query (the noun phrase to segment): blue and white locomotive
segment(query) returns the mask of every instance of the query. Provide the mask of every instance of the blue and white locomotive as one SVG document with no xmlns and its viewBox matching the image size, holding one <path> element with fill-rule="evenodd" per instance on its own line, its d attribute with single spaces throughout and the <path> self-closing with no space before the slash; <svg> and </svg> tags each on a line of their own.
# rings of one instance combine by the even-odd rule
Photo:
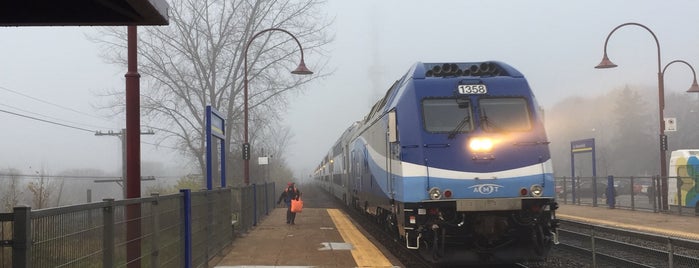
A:
<svg viewBox="0 0 699 268">
<path fill-rule="evenodd" d="M 425 259 L 435 263 L 508 263 L 545 259 L 552 245 L 557 243 L 557 221 L 555 215 L 554 183 L 551 158 L 541 112 L 526 79 L 519 71 L 502 62 L 491 61 L 472 63 L 417 63 L 399 80 L 394 83 L 383 98 L 378 101 L 364 119 L 355 123 L 345 131 L 318 166 L 314 176 L 325 188 L 348 205 L 365 211 L 401 239 L 407 248 L 418 250 Z"/>
</svg>

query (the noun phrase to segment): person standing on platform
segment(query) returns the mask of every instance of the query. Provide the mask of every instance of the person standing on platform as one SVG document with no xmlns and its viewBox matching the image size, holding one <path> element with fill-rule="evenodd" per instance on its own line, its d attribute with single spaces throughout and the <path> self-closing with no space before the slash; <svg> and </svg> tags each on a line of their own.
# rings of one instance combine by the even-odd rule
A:
<svg viewBox="0 0 699 268">
<path fill-rule="evenodd" d="M 287 211 L 286 224 L 295 224 L 296 213 L 291 211 L 291 200 L 299 200 L 301 194 L 300 189 L 296 188 L 295 183 L 289 182 L 287 187 L 281 194 L 276 204 L 280 204 L 282 199 L 287 207 Z"/>
<path fill-rule="evenodd" d="M 653 208 L 655 208 L 655 199 L 656 197 L 654 181 L 652 179 L 651 181 L 651 185 L 648 186 L 647 191 L 648 198 L 649 202 L 649 204 L 653 205 Z"/>
</svg>

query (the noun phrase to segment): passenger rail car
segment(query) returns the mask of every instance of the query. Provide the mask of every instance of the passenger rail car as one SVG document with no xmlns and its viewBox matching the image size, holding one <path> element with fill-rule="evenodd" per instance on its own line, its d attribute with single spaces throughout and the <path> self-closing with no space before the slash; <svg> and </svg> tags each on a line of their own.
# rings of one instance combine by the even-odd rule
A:
<svg viewBox="0 0 699 268">
<path fill-rule="evenodd" d="M 315 179 L 349 206 L 362 210 L 374 217 L 409 248 L 418 251 L 426 259 L 435 263 L 512 263 L 530 260 L 543 260 L 557 240 L 557 221 L 555 217 L 554 183 L 551 159 L 542 117 L 534 96 L 524 76 L 514 68 L 504 63 L 492 61 L 472 63 L 417 63 L 400 80 L 396 81 L 365 117 L 346 130 L 316 168 Z"/>
</svg>

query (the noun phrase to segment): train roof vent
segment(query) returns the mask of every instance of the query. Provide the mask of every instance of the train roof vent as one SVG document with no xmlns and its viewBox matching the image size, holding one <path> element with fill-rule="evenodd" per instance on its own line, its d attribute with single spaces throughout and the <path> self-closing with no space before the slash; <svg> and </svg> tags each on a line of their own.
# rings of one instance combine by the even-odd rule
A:
<svg viewBox="0 0 699 268">
<path fill-rule="evenodd" d="M 419 71 L 423 71 L 424 77 L 450 77 L 473 76 L 477 76 L 481 77 L 488 76 L 521 76 L 521 74 L 507 64 L 493 61 L 487 61 L 489 62 L 467 63 L 426 63 L 422 64 L 424 69 L 420 70 L 419 65 L 414 74 L 419 75 Z"/>
</svg>

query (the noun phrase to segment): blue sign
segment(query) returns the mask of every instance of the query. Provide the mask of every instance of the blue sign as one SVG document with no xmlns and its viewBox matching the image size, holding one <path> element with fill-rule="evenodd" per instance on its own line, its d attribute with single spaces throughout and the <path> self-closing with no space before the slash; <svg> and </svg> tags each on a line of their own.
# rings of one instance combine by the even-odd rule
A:
<svg viewBox="0 0 699 268">
<path fill-rule="evenodd" d="M 213 187 L 212 182 L 212 174 L 213 170 L 212 165 L 213 156 L 212 151 L 213 147 L 212 136 L 221 140 L 220 144 L 221 182 L 221 187 L 226 188 L 226 179 L 225 168 L 226 164 L 225 157 L 226 153 L 225 146 L 225 118 L 217 111 L 209 105 L 206 108 L 206 168 L 207 172 L 206 176 L 207 180 L 207 190 L 212 190 Z"/>
<path fill-rule="evenodd" d="M 574 183 L 572 188 L 573 190 L 572 192 L 573 200 L 576 200 L 576 189 L 575 185 L 577 185 L 575 182 L 576 175 L 575 174 L 575 155 L 582 153 L 591 153 L 592 171 L 592 175 L 594 179 L 596 176 L 596 167 L 595 146 L 595 142 L 594 138 L 589 138 L 591 139 L 586 139 L 574 141 L 571 141 L 571 176 Z M 593 205 L 596 206 L 597 200 L 593 198 Z"/>
<path fill-rule="evenodd" d="M 594 139 L 585 139 L 583 140 L 572 141 L 571 144 L 571 152 L 573 153 L 588 152 L 593 150 L 594 148 Z"/>
<path fill-rule="evenodd" d="M 208 127 L 211 129 L 211 134 L 221 139 L 225 139 L 225 128 L 224 123 L 225 121 L 223 117 L 214 109 L 210 109 L 210 105 L 206 108 L 210 110 L 210 113 L 207 113 L 207 118 L 210 118 L 210 123 Z"/>
</svg>

